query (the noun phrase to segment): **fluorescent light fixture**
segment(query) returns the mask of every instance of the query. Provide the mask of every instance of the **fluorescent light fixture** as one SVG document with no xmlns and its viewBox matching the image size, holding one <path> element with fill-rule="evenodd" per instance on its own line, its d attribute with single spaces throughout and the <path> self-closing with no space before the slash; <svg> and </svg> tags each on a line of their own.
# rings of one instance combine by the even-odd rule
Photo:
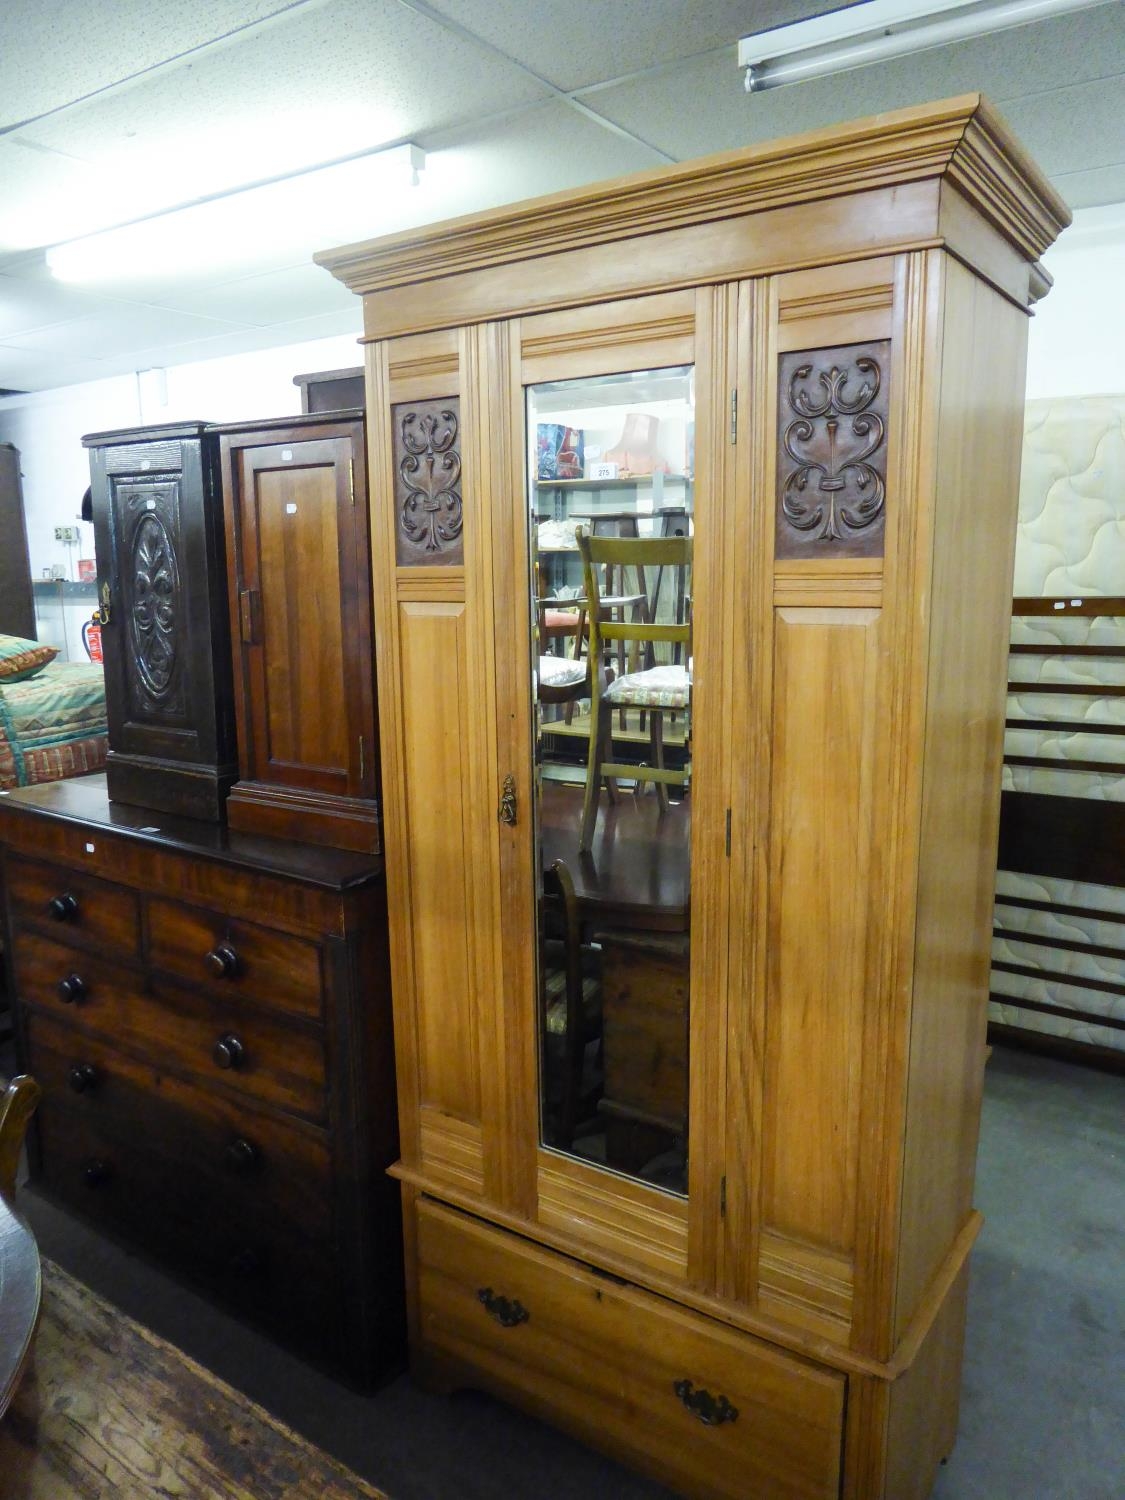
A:
<svg viewBox="0 0 1125 1500">
<path fill-rule="evenodd" d="M 747 93 L 847 70 L 900 55 L 935 47 L 1105 4 L 1112 0 L 975 0 L 866 0 L 812 19 L 742 38 L 739 44 L 739 65 L 744 68 Z"/>
<path fill-rule="evenodd" d="M 356 157 L 216 197 L 51 247 L 46 253 L 47 266 L 56 278 L 71 282 L 109 282 L 142 278 L 160 281 L 197 274 L 209 278 L 304 262 L 322 243 L 360 238 L 397 226 L 412 189 L 418 186 L 426 155 L 417 145 L 408 144 Z"/>
</svg>

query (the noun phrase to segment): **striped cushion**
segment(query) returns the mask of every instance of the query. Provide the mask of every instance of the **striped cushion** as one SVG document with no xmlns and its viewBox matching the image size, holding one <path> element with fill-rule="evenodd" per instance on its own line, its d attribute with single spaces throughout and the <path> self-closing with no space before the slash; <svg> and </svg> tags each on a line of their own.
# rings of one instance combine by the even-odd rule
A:
<svg viewBox="0 0 1125 1500">
<path fill-rule="evenodd" d="M 615 680 L 604 693 L 604 701 L 618 707 L 631 706 L 653 708 L 686 709 L 689 700 L 691 680 L 688 670 L 681 666 L 657 666 L 645 671 L 625 675 Z"/>
<path fill-rule="evenodd" d="M 58 653 L 58 648 L 30 639 L 0 634 L 0 682 L 15 682 L 29 679 L 42 670 Z"/>
</svg>

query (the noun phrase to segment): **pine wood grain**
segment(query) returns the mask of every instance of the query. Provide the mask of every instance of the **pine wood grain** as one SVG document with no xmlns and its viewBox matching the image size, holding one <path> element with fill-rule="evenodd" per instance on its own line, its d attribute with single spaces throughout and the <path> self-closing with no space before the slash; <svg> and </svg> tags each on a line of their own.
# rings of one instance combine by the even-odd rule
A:
<svg viewBox="0 0 1125 1500">
<path fill-rule="evenodd" d="M 463 610 L 455 764 L 469 805 L 458 819 L 412 803 L 411 778 L 438 723 L 400 659 L 389 682 L 394 732 L 386 799 L 405 874 L 398 940 L 409 959 L 398 995 L 406 1130 L 422 1116 L 434 1159 L 404 1159 L 415 1365 L 448 1384 L 478 1381 L 587 1436 L 617 1425 L 631 1333 L 588 1309 L 555 1263 L 559 1252 L 585 1263 L 638 1311 L 655 1295 L 672 1320 L 639 1315 L 650 1330 L 700 1316 L 816 1361 L 848 1382 L 841 1481 L 849 1500 L 921 1495 L 955 1424 L 962 1272 L 978 1223 L 969 1203 L 984 1012 L 972 965 L 988 961 L 981 881 L 992 852 L 988 780 L 1002 724 L 998 568 L 980 558 L 1005 554 L 1026 306 L 1044 287 L 1035 261 L 1068 217 L 1064 207 L 979 97 L 969 97 L 414 231 L 321 258 L 364 298 L 372 405 L 395 400 L 395 370 L 418 396 L 445 383 L 454 344 L 465 422 L 466 565 L 462 577 L 399 579 L 386 652 L 401 650 L 399 611 Z M 525 385 L 692 359 L 696 370 L 693 759 L 690 891 L 689 1194 L 661 1203 L 608 1172 L 540 1149 L 531 1049 L 536 1029 L 529 899 L 538 875 L 526 825 L 496 827 L 497 782 L 533 772 L 528 733 L 526 478 L 520 435 Z M 806 350 L 823 355 L 825 388 L 873 343 L 880 345 L 880 474 L 886 486 L 880 545 L 850 557 L 828 528 L 796 557 L 776 559 L 780 443 L 793 424 L 779 415 Z M 443 1021 L 413 974 L 418 859 L 467 883 L 444 943 L 466 953 L 461 1023 L 477 1048 L 462 1047 L 446 1081 L 479 1090 L 479 1111 L 455 1119 L 416 1065 L 420 1037 L 437 1037 Z M 428 1196 L 480 1216 L 489 1258 L 547 1297 L 545 1319 L 571 1305 L 581 1353 L 557 1366 L 553 1341 L 495 1336 L 462 1297 L 474 1247 L 457 1264 L 436 1241 Z M 745 1470 L 663 1455 L 662 1392 L 644 1373 L 620 1450 L 694 1494 L 748 1494 Z M 865 436 L 846 400 L 801 481 L 829 495 L 842 489 L 834 443 Z M 745 1343 L 731 1368 L 752 1404 L 768 1396 Z M 841 1470 L 816 1477 L 836 1494 Z"/>
</svg>

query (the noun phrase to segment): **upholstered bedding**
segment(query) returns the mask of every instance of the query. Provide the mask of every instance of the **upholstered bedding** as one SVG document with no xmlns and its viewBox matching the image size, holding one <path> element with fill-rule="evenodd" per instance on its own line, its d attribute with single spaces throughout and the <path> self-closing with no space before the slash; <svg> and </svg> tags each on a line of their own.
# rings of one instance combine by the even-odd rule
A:
<svg viewBox="0 0 1125 1500">
<path fill-rule="evenodd" d="M 1032 401 L 1026 411 L 1014 593 L 1018 597 L 1075 599 L 1125 595 L 1125 396 L 1109 395 Z M 1122 884 L 1099 886 L 1002 870 L 998 873 L 994 958 L 992 1019 L 1021 1029 L 1120 1051 L 1125 1047 L 1125 857 L 1122 850 Z M 1024 617 L 1013 620 L 1013 645 L 1046 647 L 1043 655 L 1024 650 L 1011 656 L 1006 755 L 1044 763 L 1005 766 L 1006 791 L 1119 803 L 1125 801 L 1125 777 L 1121 773 L 1125 725 L 1125 659 L 1103 652 L 1125 648 L 1125 616 Z M 1058 683 L 1065 692 L 1020 691 L 1020 684 Z M 1022 728 L 1010 723 L 1023 719 L 1039 724 L 1058 718 L 1068 727 Z M 1049 649 L 1061 645 L 1078 648 L 1077 655 L 1061 655 Z M 1045 903 L 1051 910 L 1037 910 L 1024 902 Z"/>
<path fill-rule="evenodd" d="M 53 662 L 30 680 L 0 686 L 0 789 L 34 784 L 99 770 L 105 763 L 107 745 L 104 679 L 101 665 L 82 662 Z"/>
</svg>

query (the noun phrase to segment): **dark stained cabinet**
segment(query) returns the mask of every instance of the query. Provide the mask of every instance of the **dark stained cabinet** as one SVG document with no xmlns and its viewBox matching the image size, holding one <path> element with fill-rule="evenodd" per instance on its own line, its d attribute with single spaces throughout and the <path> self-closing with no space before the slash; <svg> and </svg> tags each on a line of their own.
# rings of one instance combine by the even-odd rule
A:
<svg viewBox="0 0 1125 1500">
<path fill-rule="evenodd" d="M 0 598 L 0 633 L 31 639 L 37 639 L 35 612 L 22 493 L 19 449 L 7 443 L 0 443 Z"/>
<path fill-rule="evenodd" d="M 21 789 L 0 803 L 0 887 L 6 888 L 12 988 L 22 1064 L 45 1090 L 31 1144 L 32 1176 L 40 1191 L 179 1273 L 283 1342 L 366 1385 L 401 1362 L 403 1337 L 399 1191 L 384 1170 L 398 1152 L 382 859 L 239 834 L 205 822 L 167 817 L 109 801 L 101 777 Z"/>
<path fill-rule="evenodd" d="M 342 408 L 362 408 L 365 404 L 365 378 L 363 366 L 298 375 L 293 378 L 300 391 L 303 413 L 338 411 Z"/>
<path fill-rule="evenodd" d="M 379 849 L 377 739 L 368 556 L 364 427 L 360 412 L 219 427 L 241 778 L 227 805 L 231 827 L 365 851 Z"/>
<path fill-rule="evenodd" d="M 108 716 L 107 780 L 110 799 L 217 822 L 237 768 L 217 438 L 199 422 L 92 434 L 82 440 L 89 451 Z"/>
</svg>

